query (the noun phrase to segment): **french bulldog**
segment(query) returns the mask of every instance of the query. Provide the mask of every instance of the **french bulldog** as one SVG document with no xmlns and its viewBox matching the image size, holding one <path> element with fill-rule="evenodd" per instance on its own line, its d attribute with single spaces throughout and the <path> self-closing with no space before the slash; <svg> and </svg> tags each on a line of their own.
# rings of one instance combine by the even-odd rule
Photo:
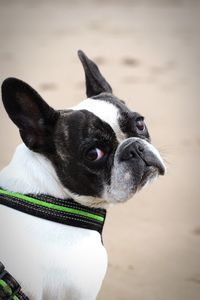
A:
<svg viewBox="0 0 200 300">
<path fill-rule="evenodd" d="M 113 93 L 111 86 L 102 75 L 97 65 L 79 50 L 78 55 L 83 66 L 85 75 L 87 98 L 74 107 L 64 110 L 56 110 L 49 106 L 35 90 L 23 81 L 13 78 L 6 79 L 2 85 L 2 98 L 4 106 L 10 118 L 18 128 L 23 143 L 18 146 L 10 163 L 0 173 L 0 187 L 7 198 L 12 192 L 16 200 L 9 199 L 6 205 L 0 198 L 0 259 L 9 271 L 21 285 L 26 295 L 32 300 L 92 300 L 96 299 L 106 272 L 107 264 L 107 255 L 103 244 L 100 230 L 93 230 L 92 224 L 98 220 L 88 222 L 88 218 L 95 216 L 91 212 L 106 211 L 110 204 L 122 203 L 126 201 L 153 179 L 159 175 L 165 175 L 165 165 L 158 151 L 151 143 L 150 136 L 143 116 L 127 107 L 124 101 L 117 98 Z M 49 204 L 54 198 L 54 208 L 65 207 L 65 199 L 72 199 L 72 205 L 84 214 L 80 223 L 84 226 L 74 226 L 67 223 L 62 224 L 62 215 L 58 216 L 58 220 L 50 218 L 48 213 L 43 218 L 40 214 L 40 208 L 36 208 L 38 215 L 27 210 L 25 201 L 33 201 L 29 205 L 30 210 L 41 204 L 51 209 Z M 43 199 L 38 200 L 37 195 L 45 195 Z M 21 208 L 15 209 L 19 199 Z M 74 210 L 72 220 L 76 214 L 78 210 Z"/>
</svg>

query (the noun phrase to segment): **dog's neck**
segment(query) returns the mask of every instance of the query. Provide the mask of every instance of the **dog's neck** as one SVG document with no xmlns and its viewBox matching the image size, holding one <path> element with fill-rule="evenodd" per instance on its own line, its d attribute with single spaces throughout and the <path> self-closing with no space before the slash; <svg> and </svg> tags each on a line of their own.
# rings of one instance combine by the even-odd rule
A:
<svg viewBox="0 0 200 300">
<path fill-rule="evenodd" d="M 30 193 L 35 194 L 47 194 L 61 199 L 66 198 L 70 198 L 70 196 L 64 188 L 60 182 L 50 161 L 42 155 L 29 150 L 24 144 L 20 144 L 17 148 L 11 161 L 8 166 L 3 169 L 0 173 L 0 185 L 1 187 L 11 191 L 26 194 Z"/>
<path fill-rule="evenodd" d="M 85 196 L 81 196 L 74 194 L 64 187 L 60 181 L 57 175 L 51 162 L 47 158 L 40 154 L 29 150 L 23 143 L 17 147 L 13 157 L 11 161 L 8 166 L 3 169 L 0 173 L 0 187 L 5 189 L 11 191 L 24 194 L 47 194 L 60 199 L 71 198 L 83 205 L 101 208 L 107 208 L 108 206 L 105 202 L 98 198 Z"/>
</svg>

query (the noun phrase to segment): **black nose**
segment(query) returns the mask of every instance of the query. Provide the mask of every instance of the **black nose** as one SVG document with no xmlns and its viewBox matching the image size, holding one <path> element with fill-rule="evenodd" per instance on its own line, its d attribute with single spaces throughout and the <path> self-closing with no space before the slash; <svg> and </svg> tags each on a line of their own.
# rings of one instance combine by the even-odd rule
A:
<svg viewBox="0 0 200 300">
<path fill-rule="evenodd" d="M 142 159 L 145 162 L 146 166 L 150 166 L 154 167 L 158 169 L 160 175 L 164 175 L 165 171 L 165 167 L 164 165 L 157 154 L 147 145 L 142 141 L 137 140 L 135 141 L 130 141 L 124 144 L 123 148 L 122 148 L 119 156 L 119 160 L 122 161 L 134 161 L 138 159 Z"/>
<path fill-rule="evenodd" d="M 134 158 L 140 158 L 142 156 L 145 149 L 144 145 L 138 141 L 130 141 L 126 143 L 121 150 L 120 156 L 120 160 L 122 161 L 126 161 L 130 160 Z"/>
</svg>

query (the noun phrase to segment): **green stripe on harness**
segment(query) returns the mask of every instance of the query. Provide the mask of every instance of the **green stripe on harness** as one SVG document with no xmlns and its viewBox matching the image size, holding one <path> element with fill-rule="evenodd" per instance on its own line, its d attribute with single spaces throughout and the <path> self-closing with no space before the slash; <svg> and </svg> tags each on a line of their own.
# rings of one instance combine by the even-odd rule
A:
<svg viewBox="0 0 200 300">
<path fill-rule="evenodd" d="M 1 279 L 0 282 L 0 287 L 2 287 L 5 294 L 9 296 L 12 296 L 13 292 L 11 288 L 5 281 Z M 20 300 L 15 294 L 12 298 L 12 300 Z"/>
<path fill-rule="evenodd" d="M 12 294 L 12 290 L 10 286 L 3 280 L 1 278 L 0 283 L 0 285 L 3 289 L 4 293 L 9 296 L 13 295 Z"/>
<path fill-rule="evenodd" d="M 51 203 L 48 203 L 44 201 L 37 199 L 24 195 L 17 193 L 15 193 L 0 189 L 0 194 L 10 196 L 16 198 L 18 198 L 30 203 L 34 204 L 51 209 L 63 212 L 65 212 L 77 215 L 86 217 L 91 219 L 96 220 L 102 223 L 104 222 L 104 217 L 84 211 L 72 208 L 59 205 Z"/>
</svg>

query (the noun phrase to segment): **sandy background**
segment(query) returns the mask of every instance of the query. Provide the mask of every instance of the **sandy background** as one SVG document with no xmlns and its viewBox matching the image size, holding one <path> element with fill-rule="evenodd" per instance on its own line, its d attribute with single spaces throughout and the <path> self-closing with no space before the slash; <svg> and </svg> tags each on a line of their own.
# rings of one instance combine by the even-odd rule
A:
<svg viewBox="0 0 200 300">
<path fill-rule="evenodd" d="M 56 108 L 65 108 L 77 103 L 85 97 L 83 70 L 75 52 L 80 48 L 98 63 L 104 75 L 112 85 L 115 94 L 125 100 L 135 110 L 145 115 L 154 144 L 160 149 L 168 165 L 168 174 L 138 194 L 128 203 L 111 208 L 108 214 L 104 234 L 104 240 L 109 256 L 109 268 L 98 300 L 200 300 L 200 194 L 199 189 L 200 179 L 200 161 L 199 157 L 200 147 L 199 122 L 200 114 L 199 96 L 200 74 L 200 1 L 165 0 L 127 1 L 56 1 L 0 0 L 0 81 L 11 75 L 23 79 L 36 88 L 49 103 Z M 16 146 L 20 142 L 18 131 L 8 118 L 0 103 L 0 167 L 5 166 L 10 159 Z"/>
</svg>

